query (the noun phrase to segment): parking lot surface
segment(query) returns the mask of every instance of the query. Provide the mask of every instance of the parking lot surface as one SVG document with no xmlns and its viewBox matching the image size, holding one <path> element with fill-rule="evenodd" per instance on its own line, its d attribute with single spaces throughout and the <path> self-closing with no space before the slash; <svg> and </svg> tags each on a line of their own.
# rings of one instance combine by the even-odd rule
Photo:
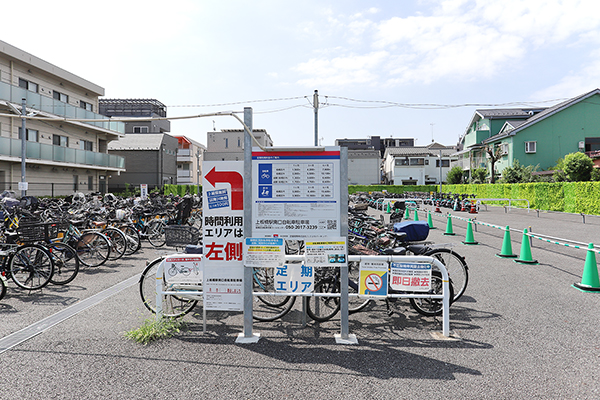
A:
<svg viewBox="0 0 600 400">
<path fill-rule="evenodd" d="M 413 310 L 407 300 L 400 300 L 390 316 L 383 302 L 374 302 L 364 311 L 350 316 L 350 332 L 358 338 L 358 345 L 336 345 L 334 335 L 340 332 L 340 316 L 322 324 L 308 320 L 304 327 L 299 305 L 281 320 L 253 324 L 261 339 L 255 344 L 235 344 L 235 339 L 244 327 L 242 313 L 207 311 L 207 332 L 203 333 L 202 308 L 185 317 L 188 329 L 174 337 L 142 346 L 124 337 L 122 333 L 138 327 L 151 315 L 141 303 L 135 278 L 158 252 L 146 244 L 141 253 L 95 269 L 84 268 L 72 284 L 30 293 L 19 291 L 11 283 L 6 297 L 0 303 L 0 340 L 122 283 L 111 295 L 0 354 L 0 399 L 171 399 L 198 398 L 236 399 L 327 398 L 379 399 L 384 398 L 537 399 L 600 399 L 600 293 L 583 293 L 570 285 L 581 281 L 587 250 L 535 240 L 530 250 L 538 265 L 525 265 L 494 256 L 501 251 L 504 231 L 484 225 L 510 226 L 513 252 L 519 254 L 523 229 L 587 244 L 599 241 L 600 217 L 575 215 L 489 207 L 478 214 L 455 213 L 459 218 L 476 218 L 475 245 L 464 245 L 467 223 L 461 219 L 452 220 L 454 236 L 446 236 L 447 213 L 433 215 L 429 240 L 450 245 L 467 260 L 471 276 L 465 295 L 450 308 L 450 328 L 457 340 L 440 340 L 431 333 L 441 331 L 441 318 L 422 317 Z M 424 221 L 428 216 L 421 211 L 417 217 Z"/>
</svg>

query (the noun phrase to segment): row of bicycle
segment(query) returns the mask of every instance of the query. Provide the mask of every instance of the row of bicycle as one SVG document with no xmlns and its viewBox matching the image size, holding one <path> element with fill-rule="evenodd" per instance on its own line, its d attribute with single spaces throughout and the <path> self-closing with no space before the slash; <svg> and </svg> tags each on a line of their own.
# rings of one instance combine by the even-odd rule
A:
<svg viewBox="0 0 600 400">
<path fill-rule="evenodd" d="M 52 221 L 41 222 L 40 218 L 20 207 L 6 207 L 4 202 L 0 202 L 3 224 L 3 228 L 0 232 L 0 299 L 6 294 L 7 277 L 18 287 L 27 290 L 38 290 L 49 284 L 65 285 L 73 281 L 79 272 L 81 266 L 96 267 L 135 253 L 142 247 L 142 240 L 147 240 L 153 247 L 162 247 L 165 243 L 165 227 L 174 220 L 166 214 L 144 214 L 134 215 L 131 211 L 122 213 L 119 219 L 110 219 L 105 215 L 106 211 L 89 210 L 76 214 L 64 211 L 59 217 L 55 214 Z"/>
<path fill-rule="evenodd" d="M 468 267 L 464 258 L 447 245 L 437 245 L 424 241 L 429 230 L 413 241 L 414 235 L 409 235 L 411 229 L 423 229 L 423 223 L 412 221 L 405 223 L 409 232 L 393 232 L 379 219 L 360 213 L 349 218 L 350 224 L 354 224 L 358 221 L 364 225 L 369 225 L 368 233 L 358 234 L 351 231 L 348 234 L 348 255 L 420 255 L 434 258 L 443 264 L 449 275 L 449 298 L 451 303 L 457 300 L 465 293 L 469 277 Z M 161 276 L 157 276 L 159 266 L 165 261 L 165 257 L 159 257 L 148 264 L 139 281 L 139 290 L 142 302 L 151 312 L 156 312 L 156 282 L 162 283 L 162 291 L 169 293 L 162 295 L 162 314 L 169 317 L 180 317 L 192 311 L 203 298 L 203 289 L 201 277 L 195 285 L 171 282 L 169 278 L 169 268 L 164 268 Z M 272 267 L 252 269 L 253 301 L 253 318 L 258 321 L 272 321 L 287 315 L 295 304 L 296 296 L 277 292 L 276 277 L 277 269 Z M 306 297 L 306 312 L 314 321 L 323 322 L 334 317 L 340 311 L 341 271 L 337 266 L 314 268 L 313 294 Z M 438 297 L 430 297 L 410 298 L 410 306 L 419 313 L 426 316 L 436 316 L 442 313 L 443 303 L 439 296 L 443 293 L 443 285 L 442 272 L 434 266 L 431 271 L 429 288 L 424 294 Z M 349 313 L 354 313 L 364 310 L 371 304 L 375 304 L 377 300 L 370 296 L 360 293 L 360 262 L 348 262 Z M 395 307 L 402 307 L 404 303 L 395 296 L 412 293 L 398 290 L 389 285 L 387 292 L 390 296 L 379 299 L 385 302 L 387 313 L 392 314 Z M 286 247 L 286 254 L 303 254 L 303 241 L 289 241 Z M 190 294 L 189 290 L 195 290 L 196 294 Z"/>
</svg>

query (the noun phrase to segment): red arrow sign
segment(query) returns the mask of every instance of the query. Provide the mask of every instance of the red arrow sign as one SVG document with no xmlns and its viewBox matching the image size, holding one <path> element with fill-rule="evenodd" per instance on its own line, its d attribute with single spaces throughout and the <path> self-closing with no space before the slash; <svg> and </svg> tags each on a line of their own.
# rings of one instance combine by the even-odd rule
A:
<svg viewBox="0 0 600 400">
<path fill-rule="evenodd" d="M 233 171 L 215 171 L 216 167 L 214 167 L 209 173 L 205 175 L 205 179 L 214 187 L 216 187 L 216 183 L 229 183 L 231 186 L 231 210 L 243 210 L 243 176 L 239 172 Z"/>
</svg>

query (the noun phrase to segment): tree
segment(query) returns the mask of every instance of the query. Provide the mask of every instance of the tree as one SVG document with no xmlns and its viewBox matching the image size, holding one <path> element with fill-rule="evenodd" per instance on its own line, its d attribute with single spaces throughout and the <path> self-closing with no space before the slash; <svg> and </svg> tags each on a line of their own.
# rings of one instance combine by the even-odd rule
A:
<svg viewBox="0 0 600 400">
<path fill-rule="evenodd" d="M 512 166 L 507 167 L 503 170 L 502 175 L 502 181 L 505 183 L 521 183 L 532 182 L 536 180 L 532 174 L 540 166 L 529 166 L 525 167 L 520 164 L 519 160 L 515 159 Z"/>
<path fill-rule="evenodd" d="M 501 146 L 494 146 L 494 144 L 489 144 L 486 148 L 486 152 L 490 160 L 491 170 L 491 174 L 490 183 L 495 183 L 495 164 L 502 156 L 502 150 Z"/>
<path fill-rule="evenodd" d="M 447 174 L 446 179 L 447 183 L 450 184 L 461 184 L 463 180 L 463 171 L 462 167 L 458 166 L 453 166 Z"/>
<path fill-rule="evenodd" d="M 485 183 L 487 174 L 487 170 L 484 168 L 478 168 L 472 171 L 472 179 L 473 183 L 478 184 L 480 184 Z"/>
<path fill-rule="evenodd" d="M 591 173 L 594 165 L 592 159 L 585 154 L 580 152 L 572 153 L 566 155 L 563 163 L 564 167 L 563 172 L 567 175 L 568 179 L 575 182 L 578 181 L 589 181 L 591 177 Z"/>
</svg>

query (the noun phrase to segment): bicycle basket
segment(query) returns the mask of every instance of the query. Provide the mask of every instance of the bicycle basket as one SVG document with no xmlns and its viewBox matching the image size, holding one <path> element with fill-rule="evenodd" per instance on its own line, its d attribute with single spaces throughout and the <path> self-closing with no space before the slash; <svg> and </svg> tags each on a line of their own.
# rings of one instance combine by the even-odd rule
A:
<svg viewBox="0 0 600 400">
<path fill-rule="evenodd" d="M 200 232 L 197 228 L 190 226 L 171 225 L 167 225 L 164 229 L 165 233 L 165 238 L 166 246 L 173 247 L 184 247 L 187 245 L 194 245 L 198 244 L 200 237 Z"/>
<path fill-rule="evenodd" d="M 17 231 L 19 241 L 28 243 L 30 242 L 47 241 L 49 237 L 49 228 L 52 223 L 43 223 L 41 224 L 32 224 L 26 225 L 22 224 L 18 226 Z"/>
</svg>

